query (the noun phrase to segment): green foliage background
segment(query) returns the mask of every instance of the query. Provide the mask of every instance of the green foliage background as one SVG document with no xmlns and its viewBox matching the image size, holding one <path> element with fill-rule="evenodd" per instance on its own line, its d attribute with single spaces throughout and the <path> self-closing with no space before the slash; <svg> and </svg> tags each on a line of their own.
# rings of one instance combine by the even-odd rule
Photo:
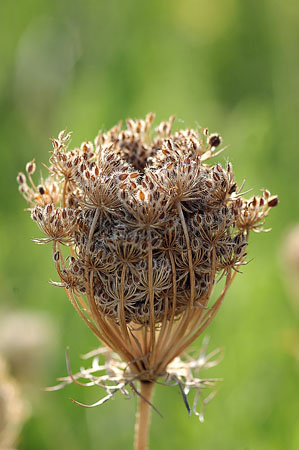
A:
<svg viewBox="0 0 299 450">
<path fill-rule="evenodd" d="M 128 117 L 143 117 L 149 111 L 155 112 L 159 121 L 175 113 L 184 126 L 208 126 L 210 130 L 220 132 L 229 148 L 219 160 L 231 159 L 239 182 L 246 178 L 246 186 L 256 191 L 264 186 L 280 196 L 280 206 L 272 212 L 267 224 L 273 228 L 272 233 L 252 236 L 249 254 L 250 263 L 237 278 L 218 316 L 207 332 L 210 337 L 210 349 L 223 345 L 225 353 L 224 362 L 210 371 L 209 376 L 224 377 L 219 393 L 207 409 L 205 423 L 201 425 L 195 416 L 188 418 L 178 388 L 157 387 L 154 402 L 165 418 L 153 415 L 151 433 L 151 449 L 228 450 L 297 450 L 299 446 L 299 396 L 298 321 L 285 286 L 280 247 L 287 230 L 298 221 L 299 165 L 298 149 L 299 65 L 298 50 L 299 8 L 297 2 L 272 0 L 117 0 L 55 0 L 49 1 L 29 0 L 15 2 L 0 0 L 0 67 L 1 249 L 0 260 L 1 306 L 11 309 L 46 311 L 56 324 L 58 346 L 50 359 L 45 353 L 43 375 L 34 381 L 31 417 L 24 427 L 18 446 L 20 450 L 132 449 L 136 400 L 126 401 L 121 396 L 97 409 L 86 410 L 70 403 L 69 396 L 90 404 L 104 394 L 96 389 L 82 389 L 76 386 L 54 393 L 39 392 L 40 387 L 54 384 L 56 377 L 65 374 L 64 349 L 69 345 L 74 369 L 80 366 L 79 355 L 97 347 L 97 341 L 75 313 L 62 292 L 46 283 L 50 279 L 56 279 L 49 248 L 36 246 L 30 240 L 39 233 L 24 211 L 24 200 L 18 195 L 15 177 L 34 156 L 38 165 L 47 161 L 51 147 L 49 139 L 65 127 L 73 131 L 72 145 L 79 145 L 82 140 L 93 139 L 99 128 L 105 129 Z"/>
</svg>

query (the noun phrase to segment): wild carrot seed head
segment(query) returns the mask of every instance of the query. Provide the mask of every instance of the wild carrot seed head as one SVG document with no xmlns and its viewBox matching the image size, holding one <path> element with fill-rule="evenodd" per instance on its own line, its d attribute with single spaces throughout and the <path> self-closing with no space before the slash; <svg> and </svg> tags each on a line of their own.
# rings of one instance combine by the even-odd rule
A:
<svg viewBox="0 0 299 450">
<path fill-rule="evenodd" d="M 94 143 L 84 142 L 79 149 L 68 150 L 70 134 L 63 130 L 56 139 L 52 139 L 53 149 L 50 161 L 50 176 L 36 187 L 31 177 L 35 169 L 34 161 L 26 165 L 29 183 L 21 172 L 17 178 L 21 192 L 31 207 L 31 216 L 45 235 L 38 243 L 52 242 L 53 257 L 61 283 L 66 289 L 73 304 L 77 309 L 79 295 L 86 294 L 88 305 L 84 304 L 99 336 L 109 347 L 121 353 L 129 362 L 149 351 L 156 367 L 160 367 L 155 354 L 155 340 L 161 343 L 156 350 L 161 350 L 164 337 L 157 331 L 173 325 L 172 340 L 167 341 L 169 345 L 168 353 L 164 354 L 166 365 L 196 337 L 196 329 L 205 317 L 209 323 L 214 312 L 204 316 L 216 279 L 224 275 L 228 281 L 245 261 L 249 230 L 260 231 L 269 210 L 277 204 L 277 197 L 264 190 L 260 197 L 255 196 L 248 200 L 244 199 L 235 179 L 231 164 L 209 163 L 210 159 L 220 153 L 221 136 L 204 131 L 191 129 L 172 131 L 174 117 L 162 123 L 152 132 L 153 114 L 148 114 L 144 120 L 127 119 L 127 128 L 123 130 L 120 123 L 105 133 L 99 133 Z M 150 336 L 137 345 L 136 331 L 141 325 Z M 71 257 L 65 262 L 60 249 L 61 243 L 70 247 Z M 176 344 L 176 351 L 171 352 L 170 343 Z M 132 340 L 128 332 L 136 335 Z"/>
</svg>

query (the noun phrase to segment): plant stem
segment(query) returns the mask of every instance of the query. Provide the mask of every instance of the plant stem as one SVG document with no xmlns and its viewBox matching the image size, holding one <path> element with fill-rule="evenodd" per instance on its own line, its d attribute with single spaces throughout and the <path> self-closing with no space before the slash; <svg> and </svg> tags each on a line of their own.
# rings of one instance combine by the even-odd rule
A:
<svg viewBox="0 0 299 450">
<path fill-rule="evenodd" d="M 136 417 L 135 434 L 135 439 L 134 450 L 148 450 L 148 440 L 150 419 L 151 409 L 149 402 L 151 402 L 152 395 L 153 393 L 154 383 L 141 381 L 140 383 L 141 387 L 141 396 L 139 399 L 139 404 L 137 413 Z"/>
</svg>

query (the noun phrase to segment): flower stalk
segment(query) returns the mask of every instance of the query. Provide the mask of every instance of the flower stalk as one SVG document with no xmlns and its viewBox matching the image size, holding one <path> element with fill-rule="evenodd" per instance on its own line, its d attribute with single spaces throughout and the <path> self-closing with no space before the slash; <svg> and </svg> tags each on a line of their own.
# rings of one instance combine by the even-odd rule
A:
<svg viewBox="0 0 299 450">
<path fill-rule="evenodd" d="M 154 382 L 145 382 L 141 381 L 140 384 L 140 388 L 139 404 L 136 417 L 135 432 L 135 437 L 134 450 L 148 450 L 149 431 L 151 412 L 151 401 L 153 394 L 154 386 Z"/>
</svg>

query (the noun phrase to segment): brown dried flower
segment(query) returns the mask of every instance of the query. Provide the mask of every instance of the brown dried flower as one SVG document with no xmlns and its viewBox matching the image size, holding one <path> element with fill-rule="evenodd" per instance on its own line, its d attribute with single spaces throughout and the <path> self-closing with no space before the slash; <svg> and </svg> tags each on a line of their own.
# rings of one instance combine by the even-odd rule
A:
<svg viewBox="0 0 299 450">
<path fill-rule="evenodd" d="M 269 191 L 264 190 L 261 197 L 255 196 L 249 200 L 243 198 L 234 176 L 231 164 L 207 164 L 208 160 L 220 153 L 221 137 L 217 134 L 209 134 L 208 130 L 187 130 L 172 131 L 174 117 L 162 123 L 152 132 L 153 114 L 148 114 L 144 120 L 127 119 L 127 128 L 123 130 L 120 123 L 105 133 L 99 133 L 94 144 L 87 142 L 70 152 L 67 147 L 71 135 L 64 130 L 54 139 L 49 178 L 36 187 L 31 177 L 33 162 L 26 166 L 30 188 L 23 173 L 18 176 L 21 192 L 30 205 L 32 217 L 47 237 L 36 241 L 42 243 L 52 242 L 53 256 L 60 282 L 76 310 L 103 343 L 126 363 L 122 377 L 143 382 L 153 382 L 168 375 L 172 364 L 207 327 L 218 311 L 226 293 L 241 265 L 245 264 L 249 230 L 260 231 L 270 209 L 277 204 L 277 197 L 271 197 Z M 216 280 L 225 277 L 223 292 L 213 304 L 209 303 Z M 61 244 L 68 246 L 70 257 L 65 258 L 61 250 Z"/>
<path fill-rule="evenodd" d="M 21 388 L 17 381 L 9 375 L 7 365 L 5 360 L 0 354 L 0 449 L 12 449 L 17 442 L 19 434 L 25 421 L 29 415 L 29 410 L 28 406 L 22 397 Z"/>
</svg>

